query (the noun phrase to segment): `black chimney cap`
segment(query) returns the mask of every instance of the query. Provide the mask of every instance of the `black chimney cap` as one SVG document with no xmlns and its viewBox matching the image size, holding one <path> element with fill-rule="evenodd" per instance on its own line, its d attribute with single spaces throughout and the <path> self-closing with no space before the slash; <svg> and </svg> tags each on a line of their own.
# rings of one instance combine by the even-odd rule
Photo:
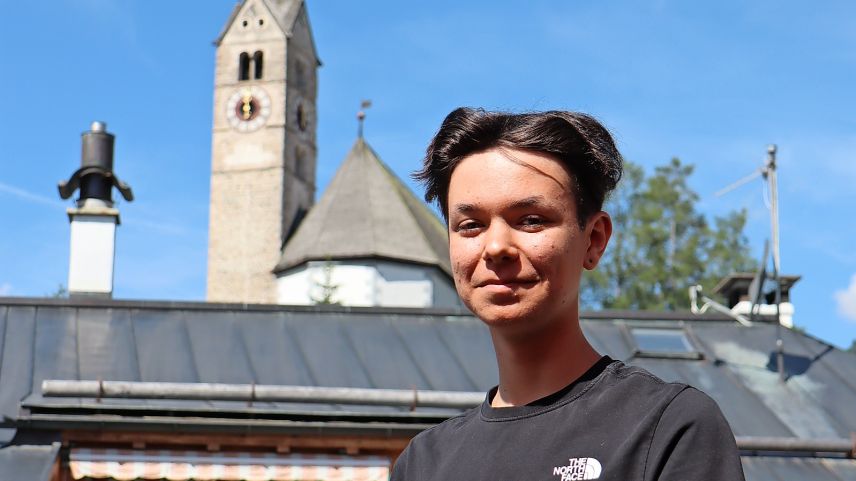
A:
<svg viewBox="0 0 856 481">
<path fill-rule="evenodd" d="M 133 194 L 130 186 L 119 179 L 113 172 L 113 151 L 115 136 L 106 131 L 106 123 L 96 121 L 92 123 L 90 131 L 84 132 L 82 136 L 81 167 L 72 174 L 68 181 L 61 181 L 58 186 L 59 192 L 62 199 L 69 199 L 76 190 L 80 188 L 80 195 L 79 202 L 89 198 L 96 198 L 112 203 L 112 187 L 116 187 L 124 199 L 129 202 L 133 200 Z"/>
</svg>

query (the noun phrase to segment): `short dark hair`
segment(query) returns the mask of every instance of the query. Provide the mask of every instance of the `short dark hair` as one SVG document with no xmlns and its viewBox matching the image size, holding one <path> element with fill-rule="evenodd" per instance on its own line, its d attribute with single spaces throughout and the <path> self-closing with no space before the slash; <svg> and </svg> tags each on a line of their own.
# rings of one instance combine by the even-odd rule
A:
<svg viewBox="0 0 856 481">
<path fill-rule="evenodd" d="M 568 168 L 573 176 L 578 220 L 583 227 L 591 215 L 601 210 L 607 194 L 615 188 L 622 175 L 622 158 L 608 130 L 599 122 L 587 114 L 565 111 L 551 111 L 514 114 L 462 107 L 454 110 L 445 118 L 439 130 L 428 146 L 422 169 L 413 174 L 413 178 L 423 183 L 426 188 L 425 198 L 429 203 L 438 201 L 444 217 L 448 222 L 448 190 L 452 172 L 464 157 L 493 148 L 512 148 L 551 155 Z"/>
</svg>

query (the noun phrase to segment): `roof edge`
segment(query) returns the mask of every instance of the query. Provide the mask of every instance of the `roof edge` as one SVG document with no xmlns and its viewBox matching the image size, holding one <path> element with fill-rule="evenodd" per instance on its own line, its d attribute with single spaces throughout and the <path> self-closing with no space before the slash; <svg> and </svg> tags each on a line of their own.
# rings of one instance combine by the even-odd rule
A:
<svg viewBox="0 0 856 481">
<path fill-rule="evenodd" d="M 399 307 L 366 307 L 331 305 L 298 305 L 227 303 L 199 301 L 174 300 L 114 299 L 87 298 L 4 297 L 0 297 L 0 306 L 31 307 L 109 308 L 162 309 L 181 309 L 203 311 L 230 311 L 263 312 L 275 311 L 288 312 L 351 313 L 400 314 L 407 315 L 474 318 L 473 314 L 465 308 L 421 308 Z M 689 311 L 604 310 L 603 310 L 588 310 L 580 312 L 580 320 L 620 320 L 709 321 L 736 322 L 731 317 L 717 313 L 694 314 Z"/>
<path fill-rule="evenodd" d="M 232 10 L 225 24 L 221 31 L 218 35 L 216 39 L 212 42 L 214 46 L 219 46 L 238 14 L 245 1 L 246 0 L 239 0 L 235 5 Z"/>
<path fill-rule="evenodd" d="M 365 260 L 378 260 L 410 265 L 416 265 L 422 267 L 430 267 L 436 269 L 447 277 L 451 281 L 453 276 L 437 263 L 429 261 L 386 256 L 372 253 L 364 253 L 366 254 L 321 256 L 305 256 L 298 260 L 290 262 L 279 262 L 272 272 L 275 274 L 280 274 L 292 269 L 294 269 L 314 261 L 335 261 L 352 260 L 356 261 Z"/>
</svg>

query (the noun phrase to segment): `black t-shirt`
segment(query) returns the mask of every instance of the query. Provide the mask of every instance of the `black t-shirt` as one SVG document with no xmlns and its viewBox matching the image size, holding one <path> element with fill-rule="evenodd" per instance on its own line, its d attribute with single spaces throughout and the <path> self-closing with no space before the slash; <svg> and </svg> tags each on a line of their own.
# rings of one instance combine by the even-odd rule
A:
<svg viewBox="0 0 856 481">
<path fill-rule="evenodd" d="M 493 408 L 489 404 L 497 388 L 492 389 L 482 405 L 423 432 L 414 438 L 399 458 L 393 470 L 391 481 L 506 481 L 566 480 L 639 481 L 744 480 L 743 472 L 734 436 L 715 402 L 705 394 L 684 384 L 665 382 L 643 369 L 626 365 L 605 356 L 576 381 L 558 392 L 524 406 Z"/>
</svg>

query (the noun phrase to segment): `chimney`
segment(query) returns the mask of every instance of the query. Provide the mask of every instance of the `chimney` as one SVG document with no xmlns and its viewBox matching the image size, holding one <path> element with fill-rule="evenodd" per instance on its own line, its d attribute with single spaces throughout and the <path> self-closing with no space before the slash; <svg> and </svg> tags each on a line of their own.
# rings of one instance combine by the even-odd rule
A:
<svg viewBox="0 0 856 481">
<path fill-rule="evenodd" d="M 748 318 L 751 317 L 754 294 L 760 289 L 760 301 L 755 310 L 755 314 L 767 318 L 776 316 L 775 295 L 775 280 L 767 278 L 760 287 L 756 285 L 759 281 L 755 273 L 735 273 L 727 276 L 714 287 L 714 292 L 724 297 L 727 305 L 733 313 L 742 315 Z M 782 275 L 780 279 L 781 287 L 781 302 L 779 306 L 779 318 L 782 326 L 793 328 L 793 321 L 794 307 L 789 298 L 789 292 L 795 283 L 800 280 L 802 276 Z"/>
<path fill-rule="evenodd" d="M 92 123 L 90 131 L 82 133 L 81 167 L 66 181 L 60 182 L 58 187 L 61 199 L 69 199 L 79 188 L 79 196 L 74 207 L 67 210 L 71 226 L 68 290 L 71 297 L 112 297 L 115 248 L 115 227 L 120 223 L 118 210 L 113 207 L 112 188 L 116 187 L 126 201 L 133 201 L 133 195 L 130 187 L 118 179 L 113 172 L 113 150 L 115 137 L 106 131 L 106 123 L 96 121 Z"/>
</svg>

